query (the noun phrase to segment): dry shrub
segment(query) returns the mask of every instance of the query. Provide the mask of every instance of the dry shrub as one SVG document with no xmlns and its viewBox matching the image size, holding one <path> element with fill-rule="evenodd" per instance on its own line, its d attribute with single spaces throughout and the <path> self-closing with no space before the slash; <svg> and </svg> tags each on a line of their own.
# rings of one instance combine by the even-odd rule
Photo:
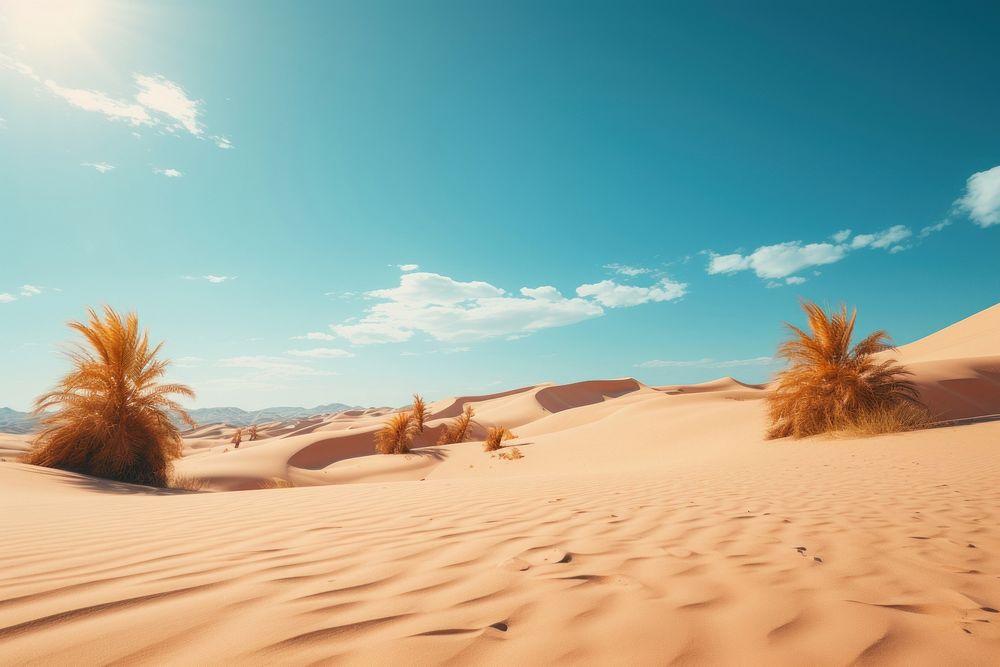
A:
<svg viewBox="0 0 1000 667">
<path fill-rule="evenodd" d="M 788 361 L 788 367 L 777 375 L 774 389 L 767 400 L 770 425 L 767 438 L 803 437 L 831 431 L 885 432 L 864 430 L 875 428 L 907 430 L 927 421 L 926 410 L 920 401 L 916 386 L 907 379 L 912 373 L 893 360 L 880 360 L 874 355 L 894 348 L 886 331 L 873 332 L 851 348 L 857 311 L 847 312 L 846 306 L 828 315 L 819 305 L 803 301 L 802 306 L 808 318 L 809 333 L 787 323 L 793 337 L 778 348 L 777 356 Z"/>
<path fill-rule="evenodd" d="M 171 421 L 169 413 L 173 413 L 189 424 L 193 423 L 187 413 L 170 395 L 195 396 L 190 387 L 178 384 L 158 384 L 169 362 L 155 359 L 163 343 L 150 347 L 147 330 L 140 331 L 135 312 L 123 317 L 106 305 L 102 319 L 93 309 L 88 309 L 89 322 L 69 322 L 70 327 L 84 336 L 86 342 L 68 355 L 74 367 L 52 391 L 38 398 L 34 407 L 41 418 L 42 429 L 25 459 L 25 463 L 63 469 L 118 481 L 164 487 L 168 484 L 173 459 L 181 457 L 182 448 L 179 430 Z"/>
<path fill-rule="evenodd" d="M 409 452 L 409 447 L 417 430 L 416 423 L 411 412 L 402 412 L 392 415 L 380 431 L 375 434 L 375 450 L 381 454 L 401 454 Z"/>
<path fill-rule="evenodd" d="M 840 429 L 847 435 L 854 436 L 865 436 L 910 431 L 931 427 L 931 419 L 928 410 L 921 405 L 905 402 L 895 404 L 885 408 L 859 413 Z"/>
<path fill-rule="evenodd" d="M 248 434 L 248 440 L 252 442 L 258 438 L 258 430 L 259 430 L 257 425 L 250 425 L 247 432 Z"/>
<path fill-rule="evenodd" d="M 235 448 L 239 448 L 242 441 L 243 429 L 238 427 L 234 432 L 231 438 L 231 444 L 233 444 Z"/>
<path fill-rule="evenodd" d="M 518 447 L 514 447 L 507 451 L 501 452 L 497 455 L 499 459 L 510 460 L 515 460 L 520 459 L 525 457 L 521 452 Z"/>
<path fill-rule="evenodd" d="M 425 423 L 429 417 L 429 411 L 423 398 L 423 397 L 418 394 L 414 393 L 412 409 L 413 418 L 417 428 L 417 433 L 424 433 Z"/>
<path fill-rule="evenodd" d="M 173 476 L 169 484 L 169 488 L 197 492 L 204 490 L 206 486 L 204 480 L 183 476 Z"/>
<path fill-rule="evenodd" d="M 454 444 L 463 442 L 467 439 L 473 423 L 474 410 L 471 405 L 466 405 L 462 413 L 453 419 L 441 435 L 437 444 Z"/>
<path fill-rule="evenodd" d="M 498 426 L 489 428 L 484 444 L 484 451 L 495 451 L 501 449 L 503 442 L 516 437 L 515 434 L 505 427 L 501 426 Z"/>
<path fill-rule="evenodd" d="M 289 480 L 277 477 L 263 480 L 259 483 L 259 489 L 281 489 L 294 488 L 294 483 Z"/>
</svg>

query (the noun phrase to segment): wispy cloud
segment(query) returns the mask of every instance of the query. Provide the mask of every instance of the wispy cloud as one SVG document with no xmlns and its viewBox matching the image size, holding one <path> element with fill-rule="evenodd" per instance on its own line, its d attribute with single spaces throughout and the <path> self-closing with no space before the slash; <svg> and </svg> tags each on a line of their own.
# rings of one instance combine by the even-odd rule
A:
<svg viewBox="0 0 1000 667">
<path fill-rule="evenodd" d="M 984 228 L 1000 224 L 1000 165 L 987 170 L 973 174 L 967 181 L 965 194 L 955 203 L 959 209 L 967 213 L 970 219 L 976 224 Z"/>
<path fill-rule="evenodd" d="M 219 284 L 237 279 L 239 276 L 230 276 L 209 274 L 201 276 L 185 275 L 180 277 L 185 280 L 197 281 L 202 280 L 212 284 Z"/>
<path fill-rule="evenodd" d="M 876 233 L 855 235 L 851 240 L 851 230 L 842 230 L 831 236 L 833 242 L 805 243 L 797 240 L 759 247 L 750 254 L 734 253 L 722 255 L 708 250 L 709 262 L 706 271 L 710 274 L 729 274 L 749 270 L 754 272 L 759 278 L 767 280 L 784 279 L 805 269 L 839 262 L 853 251 L 864 248 L 874 248 L 888 250 L 891 254 L 907 249 L 903 242 L 912 235 L 912 231 L 904 225 L 896 225 Z M 789 284 L 799 284 L 793 281 Z"/>
<path fill-rule="evenodd" d="M 153 167 L 152 171 L 156 174 L 162 175 L 168 178 L 176 178 L 184 176 L 183 172 L 173 168 L 163 168 Z"/>
<path fill-rule="evenodd" d="M 398 287 L 367 292 L 365 296 L 381 301 L 368 308 L 361 318 L 331 325 L 330 331 L 356 345 L 405 342 L 419 332 L 439 341 L 477 340 L 530 334 L 544 329 L 564 326 L 604 315 L 604 307 L 615 308 L 676 299 L 683 295 L 687 285 L 664 279 L 649 287 L 628 286 L 609 281 L 579 286 L 576 297 L 566 297 L 554 286 L 524 287 L 515 295 L 484 281 L 459 281 L 438 273 L 403 273 Z"/>
<path fill-rule="evenodd" d="M 335 375 L 332 372 L 318 369 L 308 366 L 294 363 L 282 357 L 262 356 L 240 356 L 220 360 L 216 365 L 227 368 L 251 369 L 269 376 L 326 376 Z"/>
<path fill-rule="evenodd" d="M 617 274 L 632 277 L 652 273 L 653 271 L 651 268 L 637 267 L 615 263 L 610 263 L 603 266 L 603 268 L 610 270 Z"/>
<path fill-rule="evenodd" d="M 405 272 L 410 272 L 419 269 L 419 264 L 402 264 L 398 265 L 399 270 Z"/>
<path fill-rule="evenodd" d="M 635 367 L 644 368 L 681 368 L 694 367 L 718 369 L 751 366 L 762 366 L 777 363 L 773 357 L 763 356 L 745 359 L 719 360 L 708 358 L 696 360 L 651 360 L 635 364 Z"/>
<path fill-rule="evenodd" d="M 20 291 L 20 295 L 24 297 L 31 297 L 42 293 L 42 288 L 30 284 L 26 284 L 21 286 Z"/>
<path fill-rule="evenodd" d="M 300 336 L 293 336 L 292 339 L 295 340 L 330 341 L 335 340 L 336 336 L 327 333 L 319 332 L 311 332 Z"/>
<path fill-rule="evenodd" d="M 147 109 L 158 112 L 172 119 L 175 123 L 196 137 L 203 134 L 204 130 L 199 118 L 201 102 L 190 98 L 180 85 L 158 74 L 149 75 L 135 74 L 133 78 L 139 90 L 136 96 L 136 101 Z"/>
<path fill-rule="evenodd" d="M 686 294 L 687 284 L 673 281 L 668 278 L 664 278 L 652 286 L 646 287 L 619 284 L 610 280 L 605 280 L 598 283 L 581 285 L 576 290 L 577 295 L 581 297 L 591 297 L 600 304 L 609 308 L 630 307 L 652 302 L 672 301 L 680 298 Z"/>
<path fill-rule="evenodd" d="M 14 71 L 42 86 L 55 96 L 80 109 L 101 114 L 113 121 L 121 121 L 133 126 L 157 126 L 168 132 L 182 130 L 197 138 L 205 138 L 205 126 L 201 119 L 203 102 L 194 98 L 186 92 L 182 85 L 158 73 L 151 74 L 135 73 L 131 77 L 136 88 L 133 99 L 122 99 L 99 90 L 71 87 L 42 77 L 29 65 L 5 53 L 0 53 L 0 66 Z M 214 135 L 209 138 L 221 149 L 229 149 L 233 147 L 231 139 L 221 135 Z"/>
<path fill-rule="evenodd" d="M 17 300 L 17 297 L 7 292 L 2 292 L 4 293 L 0 293 L 0 303 L 9 303 L 13 301 Z"/>
<path fill-rule="evenodd" d="M 114 166 L 108 163 L 104 162 L 99 162 L 95 163 L 91 162 L 85 162 L 80 164 L 82 166 L 92 168 L 100 173 L 106 173 L 112 171 L 114 168 Z"/>
<path fill-rule="evenodd" d="M 346 350 L 334 348 L 313 348 L 304 350 L 290 350 L 285 353 L 291 356 L 296 357 L 318 359 L 351 358 L 356 355 Z"/>
</svg>

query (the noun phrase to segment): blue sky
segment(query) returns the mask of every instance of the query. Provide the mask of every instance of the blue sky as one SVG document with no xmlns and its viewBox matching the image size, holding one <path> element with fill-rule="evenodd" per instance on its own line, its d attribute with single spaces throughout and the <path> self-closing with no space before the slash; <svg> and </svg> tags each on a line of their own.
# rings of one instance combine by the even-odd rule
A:
<svg viewBox="0 0 1000 667">
<path fill-rule="evenodd" d="M 5 249 L 0 276 L 0 404 L 23 410 L 64 371 L 65 321 L 82 318 L 87 305 L 134 309 L 176 362 L 171 375 L 198 390 L 198 405 L 402 404 L 414 390 L 433 398 L 537 383 L 632 375 L 653 384 L 701 381 L 727 374 L 755 382 L 767 378 L 783 320 L 798 321 L 797 299 L 857 305 L 861 328 L 885 327 L 902 344 L 1000 301 L 1000 62 L 996 50 L 1000 11 L 996 3 L 923 3 L 236 2 L 0 1 L 0 216 Z"/>
</svg>

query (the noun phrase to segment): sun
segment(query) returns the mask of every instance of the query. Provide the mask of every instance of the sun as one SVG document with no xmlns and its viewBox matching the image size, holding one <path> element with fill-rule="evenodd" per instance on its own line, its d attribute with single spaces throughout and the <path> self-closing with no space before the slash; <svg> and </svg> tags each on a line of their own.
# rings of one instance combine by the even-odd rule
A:
<svg viewBox="0 0 1000 667">
<path fill-rule="evenodd" d="M 16 44 L 25 48 L 58 48 L 88 41 L 103 14 L 105 0 L 8 0 L 0 4 L 0 17 L 6 25 L 0 24 Z"/>
</svg>

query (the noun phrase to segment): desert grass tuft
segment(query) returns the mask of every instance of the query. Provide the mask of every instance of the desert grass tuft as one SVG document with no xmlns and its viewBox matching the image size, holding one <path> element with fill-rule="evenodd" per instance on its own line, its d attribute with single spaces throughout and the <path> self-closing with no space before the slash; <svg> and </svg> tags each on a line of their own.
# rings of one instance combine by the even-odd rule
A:
<svg viewBox="0 0 1000 667">
<path fill-rule="evenodd" d="M 169 488 L 181 490 L 185 490 L 195 492 L 199 492 L 204 490 L 206 486 L 204 480 L 183 476 L 173 476 L 169 484 Z"/>
<path fill-rule="evenodd" d="M 484 451 L 495 451 L 501 449 L 504 441 L 518 437 L 506 427 L 500 426 L 490 427 L 484 442 Z"/>
<path fill-rule="evenodd" d="M 499 459 L 510 460 L 515 460 L 519 459 L 524 458 L 524 456 L 518 447 L 514 447 L 509 450 L 501 452 L 497 455 Z"/>
<path fill-rule="evenodd" d="M 827 432 L 844 431 L 860 433 L 886 432 L 918 428 L 929 421 L 915 385 L 908 378 L 912 373 L 892 359 L 880 360 L 876 354 L 894 349 L 887 333 L 881 330 L 873 332 L 851 347 L 857 311 L 848 314 L 846 306 L 830 314 L 814 303 L 802 302 L 807 317 L 809 333 L 788 323 L 792 336 L 778 348 L 777 356 L 788 361 L 788 367 L 776 375 L 774 388 L 767 400 L 769 422 L 767 438 L 804 437 Z"/>
<path fill-rule="evenodd" d="M 417 429 L 417 433 L 424 433 L 425 423 L 429 417 L 429 411 L 423 398 L 423 397 L 418 394 L 414 393 L 413 398 L 412 413 Z"/>
<path fill-rule="evenodd" d="M 238 449 L 242 441 L 243 432 L 243 428 L 236 428 L 231 438 L 231 442 L 234 446 L 234 448 Z"/>
<path fill-rule="evenodd" d="M 259 489 L 281 489 L 294 488 L 295 486 L 292 481 L 278 477 L 273 477 L 273 478 L 262 480 L 259 484 Z"/>
<path fill-rule="evenodd" d="M 402 412 L 393 414 L 380 431 L 375 434 L 375 450 L 381 454 L 403 454 L 409 452 L 409 447 L 417 430 L 416 423 L 411 412 Z"/>
<path fill-rule="evenodd" d="M 194 397 L 194 392 L 185 385 L 160 383 L 169 361 L 156 359 L 163 343 L 150 346 L 147 330 L 140 330 L 136 313 L 130 313 L 123 317 L 106 305 L 102 316 L 88 308 L 88 322 L 69 322 L 70 327 L 84 336 L 86 342 L 68 355 L 74 367 L 52 391 L 38 398 L 35 405 L 43 426 L 24 462 L 125 482 L 163 487 L 169 482 L 173 460 L 181 456 L 182 446 L 178 428 L 170 419 L 171 412 L 189 425 L 193 423 L 185 410 L 169 396 Z"/>
<path fill-rule="evenodd" d="M 472 424 L 474 423 L 473 418 L 475 413 L 472 405 L 466 405 L 462 413 L 453 419 L 451 423 L 447 425 L 444 431 L 439 438 L 438 444 L 454 444 L 464 442 L 470 434 Z"/>
</svg>

